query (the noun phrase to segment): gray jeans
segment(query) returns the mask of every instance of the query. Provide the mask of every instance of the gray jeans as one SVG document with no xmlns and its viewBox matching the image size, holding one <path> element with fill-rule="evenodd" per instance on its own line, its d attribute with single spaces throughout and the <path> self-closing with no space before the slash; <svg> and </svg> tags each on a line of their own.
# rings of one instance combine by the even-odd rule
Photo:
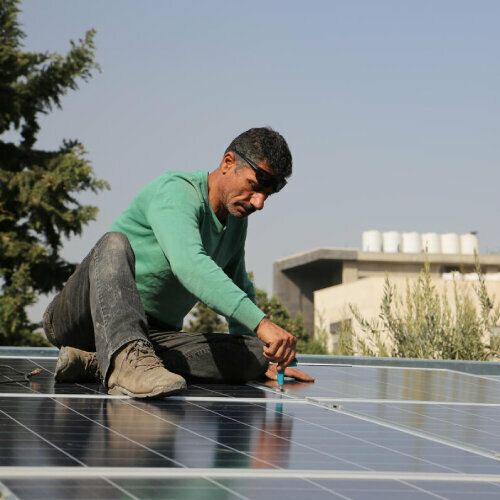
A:
<svg viewBox="0 0 500 500">
<path fill-rule="evenodd" d="M 222 333 L 189 333 L 176 331 L 148 317 L 143 308 L 135 281 L 135 257 L 126 235 L 119 232 L 109 232 L 102 237 L 68 280 L 63 289 L 48 306 L 43 319 L 44 330 L 49 341 L 57 347 L 68 346 L 97 353 L 98 362 L 104 383 L 107 379 L 111 358 L 123 345 L 135 340 L 142 340 L 153 347 L 167 369 L 187 377 L 212 381 L 239 383 L 262 377 L 268 366 L 262 352 L 263 343 L 257 338 L 245 335 L 233 335 Z"/>
</svg>

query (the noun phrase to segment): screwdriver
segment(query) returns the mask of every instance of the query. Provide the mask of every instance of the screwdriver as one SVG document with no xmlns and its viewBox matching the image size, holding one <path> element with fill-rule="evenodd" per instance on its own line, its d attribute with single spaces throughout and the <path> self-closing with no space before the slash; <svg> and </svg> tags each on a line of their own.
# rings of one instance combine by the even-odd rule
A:
<svg viewBox="0 0 500 500">
<path fill-rule="evenodd" d="M 278 384 L 280 391 L 280 392 L 284 392 L 283 384 L 284 385 L 285 370 L 284 369 L 282 370 L 277 370 L 277 376 Z M 289 367 L 293 367 L 297 366 L 297 362 L 295 359 L 289 366 Z"/>
</svg>

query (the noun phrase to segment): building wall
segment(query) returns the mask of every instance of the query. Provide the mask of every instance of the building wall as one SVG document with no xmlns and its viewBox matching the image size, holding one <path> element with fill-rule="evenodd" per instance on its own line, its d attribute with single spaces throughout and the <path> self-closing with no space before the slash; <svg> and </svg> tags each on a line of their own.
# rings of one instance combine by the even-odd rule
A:
<svg viewBox="0 0 500 500">
<path fill-rule="evenodd" d="M 454 270 L 469 273 L 473 272 L 476 258 L 472 255 L 444 254 L 365 252 L 350 248 L 319 248 L 277 260 L 274 264 L 274 292 L 283 302 L 293 315 L 302 312 L 305 327 L 312 333 L 317 323 L 315 316 L 315 293 L 320 290 L 338 285 L 345 285 L 362 282 L 365 287 L 367 279 L 378 278 L 382 280 L 388 275 L 395 279 L 417 278 L 427 261 L 429 263 L 431 275 L 438 279 L 444 273 Z M 500 255 L 478 255 L 484 273 L 494 273 L 500 271 Z"/>
<path fill-rule="evenodd" d="M 312 333 L 314 330 L 314 292 L 319 289 L 328 287 L 342 283 L 342 264 L 337 262 L 319 260 L 308 264 L 284 271 L 279 271 L 278 279 L 275 276 L 275 293 L 283 302 L 292 314 L 295 315 L 299 312 L 303 315 L 305 328 Z"/>
<path fill-rule="evenodd" d="M 385 277 L 373 276 L 354 282 L 331 287 L 314 292 L 315 318 L 315 336 L 322 329 L 330 330 L 330 325 L 339 323 L 344 320 L 352 320 L 353 316 L 349 308 L 349 304 L 356 305 L 362 316 L 370 320 L 378 318 L 384 290 Z M 431 281 L 439 294 L 446 293 L 449 303 L 453 306 L 453 282 L 435 276 Z M 390 275 L 390 282 L 396 286 L 399 294 L 405 296 L 407 283 L 413 284 L 416 280 L 416 276 L 408 278 L 394 275 Z M 496 304 L 500 304 L 500 281 L 486 281 L 486 286 L 490 297 L 495 296 Z M 478 308 L 479 305 L 472 286 L 474 282 L 464 281 L 457 281 L 458 286 L 467 289 Z M 328 350 L 333 353 L 334 348 L 335 336 L 328 334 Z M 352 321 L 353 330 L 359 335 L 363 335 L 356 321 Z"/>
</svg>

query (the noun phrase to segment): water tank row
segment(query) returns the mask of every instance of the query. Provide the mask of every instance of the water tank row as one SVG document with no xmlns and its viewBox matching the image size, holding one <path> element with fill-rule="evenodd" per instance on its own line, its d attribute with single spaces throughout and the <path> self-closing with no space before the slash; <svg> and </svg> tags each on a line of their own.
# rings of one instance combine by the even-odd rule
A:
<svg viewBox="0 0 500 500">
<path fill-rule="evenodd" d="M 443 234 L 431 233 L 404 232 L 402 233 L 395 231 L 381 232 L 376 230 L 364 231 L 362 237 L 362 251 L 371 252 L 384 252 L 395 253 L 399 252 L 408 253 L 419 253 L 426 250 L 430 254 L 454 254 L 473 255 L 474 252 L 479 253 L 479 241 L 477 235 L 472 233 L 468 233 L 460 235 L 456 233 L 447 233 Z"/>
<path fill-rule="evenodd" d="M 460 280 L 469 281 L 476 281 L 480 278 L 477 273 L 461 273 L 457 271 L 445 273 L 442 274 L 442 279 L 446 281 L 462 281 Z M 500 272 L 487 273 L 483 274 L 483 278 L 487 281 L 493 281 L 500 282 Z"/>
</svg>

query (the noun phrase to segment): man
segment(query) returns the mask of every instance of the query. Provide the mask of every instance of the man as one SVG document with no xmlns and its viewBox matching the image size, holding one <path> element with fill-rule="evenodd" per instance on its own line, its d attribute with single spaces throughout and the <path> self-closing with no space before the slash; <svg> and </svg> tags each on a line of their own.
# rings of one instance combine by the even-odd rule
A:
<svg viewBox="0 0 500 500">
<path fill-rule="evenodd" d="M 277 362 L 280 369 L 288 366 L 295 358 L 295 337 L 267 319 L 255 303 L 255 292 L 245 270 L 244 250 L 248 215 L 263 208 L 267 197 L 281 190 L 292 172 L 292 159 L 286 140 L 271 128 L 254 128 L 243 133 L 230 143 L 218 168 L 212 172 L 198 171 L 193 173 L 167 172 L 144 188 L 77 268 L 61 292 L 51 303 L 44 314 L 44 327 L 48 340 L 60 348 L 55 380 L 62 382 L 101 380 L 107 385 L 109 393 L 152 398 L 178 393 L 186 387 L 184 376 L 214 381 L 243 382 L 261 377 L 266 373 L 274 379 L 277 367 L 269 368 L 269 362 Z M 230 334 L 192 334 L 181 332 L 184 317 L 198 300 L 225 316 L 229 324 Z M 299 371 L 288 369 L 288 374 L 309 382 L 314 379 Z"/>
</svg>

